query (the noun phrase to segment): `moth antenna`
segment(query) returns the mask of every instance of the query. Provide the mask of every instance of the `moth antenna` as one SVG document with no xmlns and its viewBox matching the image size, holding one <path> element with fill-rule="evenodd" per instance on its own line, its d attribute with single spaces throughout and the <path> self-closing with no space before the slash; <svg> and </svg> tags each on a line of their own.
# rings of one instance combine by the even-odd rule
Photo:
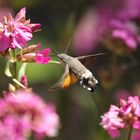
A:
<svg viewBox="0 0 140 140">
<path fill-rule="evenodd" d="M 65 54 L 66 54 L 70 46 L 72 39 L 72 37 L 69 41 L 65 50 Z"/>
</svg>

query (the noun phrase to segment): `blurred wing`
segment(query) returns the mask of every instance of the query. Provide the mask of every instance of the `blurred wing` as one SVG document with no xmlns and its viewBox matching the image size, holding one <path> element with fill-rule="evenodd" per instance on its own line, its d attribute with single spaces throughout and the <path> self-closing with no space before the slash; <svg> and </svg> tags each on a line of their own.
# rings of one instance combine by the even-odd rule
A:
<svg viewBox="0 0 140 140">
<path fill-rule="evenodd" d="M 94 54 L 82 56 L 75 57 L 80 60 L 81 59 L 85 59 L 86 58 L 99 56 L 106 55 L 106 53 L 96 53 L 98 54 Z"/>
<path fill-rule="evenodd" d="M 67 64 L 66 64 L 64 73 L 63 74 L 56 84 L 53 85 L 50 89 L 51 91 L 54 90 L 61 88 L 65 89 L 66 88 L 67 88 L 72 84 L 76 82 L 77 80 L 74 74 L 72 74 L 69 70 L 69 68 Z"/>
<path fill-rule="evenodd" d="M 98 54 L 94 54 L 82 56 L 75 57 L 79 60 L 80 60 L 80 61 L 85 67 L 89 68 L 94 65 L 97 61 L 97 59 L 95 61 L 95 56 L 97 58 L 98 56 L 102 56 L 107 54 L 105 53 L 96 53 Z"/>
<path fill-rule="evenodd" d="M 62 85 L 61 88 L 65 88 L 64 89 L 69 87 L 70 85 L 74 84 L 77 80 L 77 79 L 74 74 L 70 73 L 69 72 L 69 76 L 68 74 L 67 76 L 64 80 Z"/>
</svg>

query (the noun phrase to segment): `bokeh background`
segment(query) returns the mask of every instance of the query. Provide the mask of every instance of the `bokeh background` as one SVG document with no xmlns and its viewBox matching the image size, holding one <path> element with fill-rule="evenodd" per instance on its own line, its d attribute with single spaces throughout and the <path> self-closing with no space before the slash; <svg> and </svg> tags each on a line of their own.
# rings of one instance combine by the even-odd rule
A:
<svg viewBox="0 0 140 140">
<path fill-rule="evenodd" d="M 99 124 L 101 120 L 101 115 L 106 112 L 111 104 L 118 104 L 119 97 L 126 98 L 130 95 L 140 95 L 140 68 L 139 64 L 140 54 L 139 42 L 140 12 L 139 8 L 140 4 L 136 4 L 135 0 L 79 0 L 35 0 L 31 1 L 27 0 L 0 0 L 0 20 L 2 20 L 3 16 L 9 12 L 13 13 L 14 16 L 22 7 L 27 7 L 27 17 L 31 19 L 32 22 L 41 23 L 42 27 L 41 26 L 42 31 L 35 33 L 33 40 L 28 44 L 34 44 L 41 43 L 42 49 L 49 47 L 61 53 L 65 51 L 69 41 L 72 39 L 67 54 L 73 56 L 77 56 L 98 53 L 105 53 L 105 55 L 100 56 L 89 59 L 87 62 L 90 67 L 88 67 L 99 81 L 99 85 L 93 95 L 88 91 L 79 85 L 78 83 L 65 90 L 58 90 L 51 92 L 48 90 L 61 76 L 64 70 L 63 65 L 51 64 L 44 65 L 34 64 L 28 64 L 26 71 L 30 87 L 47 101 L 55 103 L 61 122 L 61 126 L 58 137 L 52 138 L 47 138 L 45 139 L 60 140 L 109 140 L 111 139 Z M 1 59 L 0 91 L 7 90 L 8 85 L 7 83 L 11 81 L 2 74 L 4 64 Z M 121 137 L 117 140 L 124 140 L 128 132 L 124 130 L 121 134 Z M 53 58 L 52 59 L 57 60 L 57 58 Z"/>
</svg>

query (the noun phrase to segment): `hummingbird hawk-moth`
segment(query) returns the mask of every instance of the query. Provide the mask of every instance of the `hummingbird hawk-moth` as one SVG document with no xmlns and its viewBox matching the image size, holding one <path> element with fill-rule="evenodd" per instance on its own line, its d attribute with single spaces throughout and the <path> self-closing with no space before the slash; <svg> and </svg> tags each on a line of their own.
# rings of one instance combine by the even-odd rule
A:
<svg viewBox="0 0 140 140">
<path fill-rule="evenodd" d="M 80 84 L 81 85 L 86 89 L 91 92 L 95 92 L 94 91 L 98 83 L 97 79 L 94 76 L 91 71 L 86 68 L 80 61 L 81 60 L 86 58 L 90 58 L 90 57 L 98 55 L 102 55 L 104 53 L 90 55 L 75 57 L 70 56 L 64 53 L 56 54 L 56 52 L 55 51 L 55 55 L 57 55 L 57 56 L 62 64 L 63 64 L 65 69 L 63 74 L 56 84 L 53 87 L 52 85 L 52 89 L 57 88 L 63 88 L 63 89 L 67 88 L 74 83 L 76 83 L 78 81 Z"/>
</svg>

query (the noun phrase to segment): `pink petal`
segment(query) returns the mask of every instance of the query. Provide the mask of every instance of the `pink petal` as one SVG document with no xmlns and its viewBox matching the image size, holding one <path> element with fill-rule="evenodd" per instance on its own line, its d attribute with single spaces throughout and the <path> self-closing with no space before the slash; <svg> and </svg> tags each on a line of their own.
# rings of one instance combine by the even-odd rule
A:
<svg viewBox="0 0 140 140">
<path fill-rule="evenodd" d="M 133 128 L 139 130 L 140 130 L 140 121 L 135 121 L 133 125 Z"/>
<path fill-rule="evenodd" d="M 21 9 L 17 14 L 15 18 L 18 22 L 19 21 L 23 18 L 25 18 L 26 10 L 25 6 L 24 8 Z"/>
<path fill-rule="evenodd" d="M 3 33 L 1 33 L 0 37 L 1 35 L 0 40 L 0 52 L 2 52 L 9 48 L 10 46 L 10 36 L 7 36 Z"/>
<path fill-rule="evenodd" d="M 109 128 L 108 133 L 111 137 L 113 139 L 118 138 L 120 135 L 120 131 L 117 129 L 110 129 Z"/>
<path fill-rule="evenodd" d="M 36 62 L 40 64 L 46 64 L 50 61 L 50 57 L 48 56 L 46 57 L 39 54 L 37 54 L 35 58 Z"/>
<path fill-rule="evenodd" d="M 38 24 L 30 24 L 30 29 L 31 27 L 32 32 L 34 32 L 41 27 L 41 24 L 37 23 Z"/>
<path fill-rule="evenodd" d="M 40 51 L 41 54 L 46 55 L 50 53 L 50 48 L 47 48 L 42 51 Z"/>
</svg>

